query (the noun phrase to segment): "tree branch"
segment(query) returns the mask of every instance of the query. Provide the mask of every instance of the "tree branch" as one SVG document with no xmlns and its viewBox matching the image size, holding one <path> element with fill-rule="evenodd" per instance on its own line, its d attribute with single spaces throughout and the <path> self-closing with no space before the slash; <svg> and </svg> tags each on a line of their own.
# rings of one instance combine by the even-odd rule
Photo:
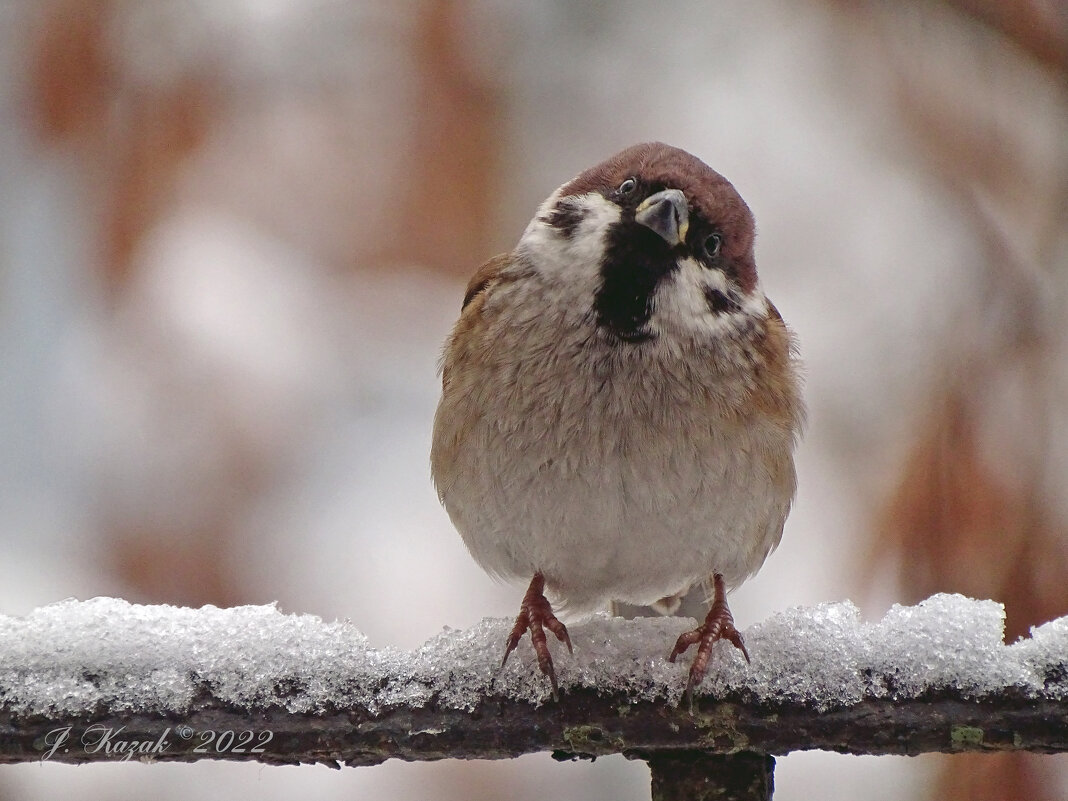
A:
<svg viewBox="0 0 1068 801">
<path fill-rule="evenodd" d="M 205 693 L 185 715 L 118 712 L 102 708 L 89 715 L 48 717 L 0 711 L 0 762 L 53 761 L 86 762 L 144 758 L 171 761 L 206 759 L 255 760 L 271 764 L 309 763 L 373 765 L 390 758 L 432 760 L 447 758 L 503 759 L 547 750 L 559 759 L 586 758 L 617 753 L 650 761 L 677 752 L 784 754 L 797 750 L 819 749 L 854 754 L 915 754 L 930 752 L 1021 750 L 1047 753 L 1068 751 L 1068 702 L 1005 695 L 976 702 L 947 693 L 903 702 L 870 698 L 845 708 L 822 712 L 804 704 L 747 703 L 742 699 L 697 698 L 693 711 L 662 702 L 638 702 L 621 695 L 601 695 L 590 689 L 563 693 L 559 702 L 537 705 L 501 697 L 487 697 L 472 712 L 438 707 L 435 702 L 374 713 L 362 708 L 296 714 L 278 706 L 237 708 Z"/>
<path fill-rule="evenodd" d="M 693 620 L 596 618 L 572 627 L 575 653 L 558 657 L 561 699 L 554 703 L 530 647 L 521 647 L 502 670 L 499 655 L 511 622 L 489 619 L 466 631 L 446 631 L 414 652 L 373 648 L 352 625 L 281 613 L 273 607 L 181 609 L 132 605 L 120 600 L 69 601 L 36 610 L 26 618 L 0 617 L 0 762 L 229 759 L 274 763 L 377 764 L 387 759 L 508 758 L 546 750 L 563 759 L 615 754 L 650 761 L 655 777 L 691 775 L 711 755 L 750 755 L 720 762 L 723 775 L 738 773 L 736 798 L 758 797 L 770 788 L 770 764 L 764 757 L 808 749 L 864 754 L 1021 750 L 1049 753 L 1068 750 L 1068 618 L 1050 622 L 1010 647 L 1000 642 L 1004 613 L 997 603 L 936 595 L 916 607 L 894 607 L 880 623 L 866 624 L 848 602 L 787 610 L 745 631 L 753 662 L 748 666 L 728 644 L 718 648 L 691 710 L 682 698 L 687 666 L 667 662 L 666 649 Z"/>
</svg>

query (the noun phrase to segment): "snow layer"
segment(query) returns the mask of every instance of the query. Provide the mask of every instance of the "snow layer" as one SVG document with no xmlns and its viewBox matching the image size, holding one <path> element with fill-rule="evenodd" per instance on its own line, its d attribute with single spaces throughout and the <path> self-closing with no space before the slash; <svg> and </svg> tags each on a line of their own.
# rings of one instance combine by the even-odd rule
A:
<svg viewBox="0 0 1068 801">
<path fill-rule="evenodd" d="M 371 648 L 367 638 L 348 622 L 327 623 L 311 615 L 284 615 L 274 605 L 200 609 L 135 605 L 119 599 L 97 598 L 85 602 L 70 600 L 39 608 L 24 618 L 0 616 L 0 702 L 10 712 L 50 715 L 80 714 L 98 709 L 185 712 L 205 690 L 224 702 L 242 706 L 279 705 L 298 713 L 360 706 L 377 713 L 395 705 L 422 705 L 433 699 L 441 706 L 467 709 L 488 693 L 540 704 L 548 699 L 548 688 L 525 638 L 502 671 L 499 662 L 511 621 L 489 618 L 467 631 L 445 630 L 413 652 Z M 894 606 L 879 623 L 864 623 L 852 602 L 790 608 L 745 631 L 751 666 L 730 644 L 717 644 L 701 694 L 734 694 L 750 700 L 803 702 L 821 709 L 850 705 L 866 697 L 909 699 L 944 690 L 973 699 L 1011 689 L 1033 697 L 1068 698 L 1068 616 L 1033 629 L 1031 638 L 1007 646 L 1002 643 L 1004 611 L 999 603 L 938 594 L 914 607 Z M 602 615 L 570 626 L 575 656 L 552 643 L 561 689 L 586 687 L 622 693 L 636 700 L 681 700 L 689 658 L 672 665 L 666 658 L 677 635 L 696 623 L 686 618 L 646 618 L 629 621 Z"/>
</svg>

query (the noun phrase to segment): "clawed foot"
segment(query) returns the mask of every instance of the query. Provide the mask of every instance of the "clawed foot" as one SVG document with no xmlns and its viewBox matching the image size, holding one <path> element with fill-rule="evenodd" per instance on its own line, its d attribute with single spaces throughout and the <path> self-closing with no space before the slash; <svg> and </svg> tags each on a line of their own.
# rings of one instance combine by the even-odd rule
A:
<svg viewBox="0 0 1068 801">
<path fill-rule="evenodd" d="M 669 661 L 673 662 L 692 645 L 700 643 L 690 669 L 686 689 L 686 695 L 692 707 L 693 688 L 700 684 L 705 674 L 713 645 L 720 640 L 727 640 L 741 651 L 747 662 L 751 661 L 741 635 L 735 627 L 732 615 L 726 601 L 726 592 L 722 576 L 718 573 L 714 577 L 714 600 L 703 624 L 697 628 L 680 635 L 669 657 Z"/>
<path fill-rule="evenodd" d="M 558 701 L 558 688 L 552 659 L 547 644 L 545 628 L 549 629 L 559 640 L 567 645 L 569 652 L 574 652 L 566 626 L 556 618 L 548 601 L 543 594 L 545 581 L 543 574 L 538 572 L 534 576 L 522 601 L 521 608 L 507 642 L 502 668 L 517 645 L 523 634 L 529 630 L 532 644 L 541 670 L 550 679 L 553 699 Z"/>
</svg>

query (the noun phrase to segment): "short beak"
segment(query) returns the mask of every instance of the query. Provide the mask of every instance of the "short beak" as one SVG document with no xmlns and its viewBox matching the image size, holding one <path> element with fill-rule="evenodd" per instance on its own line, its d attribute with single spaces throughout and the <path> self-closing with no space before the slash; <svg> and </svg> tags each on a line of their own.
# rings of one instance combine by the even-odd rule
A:
<svg viewBox="0 0 1068 801">
<path fill-rule="evenodd" d="M 657 233 L 672 247 L 684 242 L 688 227 L 688 210 L 686 197 L 683 192 L 677 189 L 668 189 L 656 193 L 645 199 L 637 208 L 635 214 L 635 221 Z"/>
</svg>

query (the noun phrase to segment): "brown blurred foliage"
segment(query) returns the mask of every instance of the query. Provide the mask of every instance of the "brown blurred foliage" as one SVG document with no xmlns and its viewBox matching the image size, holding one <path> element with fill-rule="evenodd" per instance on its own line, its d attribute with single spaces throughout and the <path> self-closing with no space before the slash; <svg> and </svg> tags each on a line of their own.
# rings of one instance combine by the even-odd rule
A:
<svg viewBox="0 0 1068 801">
<path fill-rule="evenodd" d="M 967 16 L 993 28 L 1037 62 L 1060 74 L 1068 74 L 1068 5 L 1057 0 L 948 0 L 947 5 L 957 9 Z"/>
<path fill-rule="evenodd" d="M 414 147 L 410 155 L 410 175 L 419 177 L 403 186 L 403 206 L 398 218 L 414 225 L 392 239 L 386 259 L 433 265 L 465 278 L 485 259 L 491 230 L 493 181 L 498 172 L 502 137 L 499 132 L 504 104 L 489 79 L 465 52 L 463 20 L 470 12 L 465 3 L 458 0 L 437 0 L 424 4 L 424 11 L 419 16 L 413 49 L 419 81 Z"/>
<path fill-rule="evenodd" d="M 945 799 L 1013 799 L 1017 801 L 1036 801 L 1059 798 L 1052 794 L 1051 788 L 1056 782 L 1050 758 L 1038 755 L 1001 752 L 993 752 L 986 754 L 960 754 L 946 759 L 938 786 L 930 794 L 930 798 Z"/>
<path fill-rule="evenodd" d="M 884 55 L 896 99 L 895 114 L 901 115 L 922 164 L 969 219 L 986 258 L 974 272 L 980 308 L 953 309 L 955 336 L 937 344 L 947 365 L 919 406 L 903 463 L 878 517 L 867 575 L 894 564 L 904 603 L 915 603 L 939 591 L 1000 600 L 1007 611 L 1006 639 L 1026 636 L 1030 627 L 1068 612 L 1068 527 L 1042 490 L 1050 480 L 1044 442 L 1055 423 L 1048 412 L 1059 399 L 1057 370 L 1063 359 L 1045 306 L 1047 279 L 1065 267 L 1056 261 L 1057 241 L 1068 219 L 1068 178 L 1064 162 L 1037 166 L 1026 161 L 1028 121 L 1014 116 L 981 91 L 984 83 L 999 80 L 998 70 L 1035 68 L 1068 85 L 1068 5 L 1012 0 L 952 0 L 944 3 L 912 3 L 909 8 L 930 30 L 947 32 L 945 47 L 951 51 L 962 38 L 981 69 L 967 75 L 939 45 L 937 34 L 909 42 L 893 12 L 864 1 L 836 4 Z M 1053 799 L 1047 758 L 1024 754 L 945 758 L 931 798 L 988 801 Z M 1020 414 L 1005 411 L 1005 395 L 1023 400 Z"/>
<path fill-rule="evenodd" d="M 32 60 L 30 100 L 35 109 L 42 139 L 49 144 L 68 137 L 80 137 L 101 125 L 107 104 L 110 78 L 107 55 L 103 48 L 106 20 L 112 6 L 111 0 L 57 0 L 51 9 L 30 51 Z"/>
<path fill-rule="evenodd" d="M 103 188 L 94 199 L 102 210 L 102 249 L 97 264 L 107 285 L 118 291 L 127 279 L 136 245 L 162 214 L 189 157 L 203 144 L 213 117 L 219 113 L 219 100 L 214 91 L 210 67 L 178 84 L 153 91 L 141 88 L 120 70 L 108 43 L 108 26 L 124 7 L 115 0 L 58 0 L 46 9 L 36 42 L 30 49 L 31 101 L 43 143 L 54 145 L 66 143 L 76 148 Z"/>
<path fill-rule="evenodd" d="M 899 480 L 883 511 L 876 548 L 877 559 L 892 551 L 900 563 L 901 579 L 906 595 L 902 603 L 914 603 L 936 592 L 958 592 L 969 596 L 1002 600 L 1007 606 L 1006 639 L 1010 642 L 1027 634 L 1030 627 L 1063 614 L 1067 602 L 1065 584 L 1068 568 L 1064 529 L 1026 486 L 1003 481 L 980 450 L 982 430 L 975 417 L 975 398 L 958 387 L 946 388 L 947 396 L 934 401 L 901 471 Z"/>
<path fill-rule="evenodd" d="M 114 30 L 135 7 L 125 0 L 47 0 L 37 9 L 36 36 L 30 47 L 29 102 L 43 145 L 75 151 L 98 221 L 96 271 L 115 309 L 122 307 L 135 280 L 138 249 L 160 221 L 174 212 L 180 181 L 209 144 L 213 132 L 236 105 L 223 59 L 195 64 L 169 81 L 144 81 L 124 72 L 124 62 L 115 52 Z M 353 242 L 344 215 L 322 232 L 337 245 L 327 253 L 339 253 L 338 270 L 411 262 L 466 275 L 485 255 L 493 208 L 488 196 L 498 157 L 501 103 L 488 76 L 465 54 L 463 18 L 470 11 L 462 0 L 424 0 L 413 15 L 414 27 L 403 44 L 411 75 L 401 76 L 416 86 L 415 99 L 405 115 L 413 121 L 404 174 L 418 179 L 401 182 L 388 194 L 366 193 L 350 182 L 335 202 L 358 216 L 362 203 L 388 207 L 395 226 L 375 231 L 376 241 Z M 149 518 L 110 524 L 108 508 L 100 510 L 109 533 L 104 562 L 129 588 L 129 597 L 141 601 L 230 605 L 251 600 L 234 576 L 231 546 L 235 521 L 271 480 L 277 456 L 243 439 L 240 425 L 223 425 L 208 463 L 229 465 L 229 489 L 190 502 L 204 506 L 195 530 L 176 531 L 164 521 Z M 187 388 L 172 394 L 170 402 L 223 421 L 233 414 L 225 398 L 198 398 Z M 182 353 L 159 353 L 160 386 L 166 386 L 167 359 L 181 359 Z M 339 115 L 334 124 L 343 129 L 346 121 Z"/>
</svg>

